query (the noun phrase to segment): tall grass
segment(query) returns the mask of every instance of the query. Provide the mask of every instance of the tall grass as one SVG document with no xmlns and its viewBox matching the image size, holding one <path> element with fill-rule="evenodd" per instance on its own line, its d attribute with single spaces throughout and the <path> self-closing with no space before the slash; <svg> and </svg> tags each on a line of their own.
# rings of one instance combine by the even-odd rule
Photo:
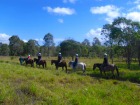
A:
<svg viewBox="0 0 140 105">
<path fill-rule="evenodd" d="M 41 105 L 39 104 L 48 105 L 103 105 L 101 104 L 108 105 L 139 105 L 140 103 L 140 88 L 138 84 L 135 84 L 130 82 L 132 78 L 135 78 L 139 83 L 139 76 L 140 70 L 128 70 L 122 67 L 119 67 L 120 73 L 120 77 L 114 79 L 110 77 L 109 79 L 108 76 L 112 74 L 107 72 L 107 76 L 105 76 L 101 77 L 98 69 L 94 71 L 92 69 L 93 64 L 96 62 L 100 62 L 103 60 L 97 59 L 89 59 L 81 58 L 78 60 L 85 62 L 87 65 L 87 69 L 86 74 L 83 74 L 82 71 L 78 71 L 74 72 L 69 67 L 68 69 L 69 73 L 65 73 L 60 67 L 59 70 L 55 70 L 55 66 L 50 64 L 50 60 L 56 58 L 47 58 L 47 68 L 43 69 L 44 68 L 30 67 L 29 65 L 25 66 L 25 65 L 22 66 L 19 64 L 18 57 L 11 60 L 9 57 L 1 59 L 0 64 L 0 104 L 7 105 L 26 105 L 24 104 L 33 105 Z M 70 60 L 66 58 L 67 62 Z"/>
</svg>

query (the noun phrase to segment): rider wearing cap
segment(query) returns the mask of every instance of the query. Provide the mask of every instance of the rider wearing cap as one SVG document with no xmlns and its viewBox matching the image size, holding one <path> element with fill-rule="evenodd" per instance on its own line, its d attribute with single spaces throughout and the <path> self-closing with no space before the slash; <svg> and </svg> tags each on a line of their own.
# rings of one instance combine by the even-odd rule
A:
<svg viewBox="0 0 140 105">
<path fill-rule="evenodd" d="M 38 63 L 39 63 L 42 57 L 40 51 L 38 54 Z"/>
<path fill-rule="evenodd" d="M 62 59 L 62 56 L 60 52 L 58 55 L 58 63 L 60 63 Z"/>
<path fill-rule="evenodd" d="M 73 64 L 73 68 L 75 68 L 77 66 L 78 62 L 78 54 L 74 55 L 76 56 L 75 59 L 75 60 Z"/>
<path fill-rule="evenodd" d="M 103 67 L 104 67 L 109 65 L 108 58 L 106 53 L 104 53 L 104 54 Z"/>
</svg>

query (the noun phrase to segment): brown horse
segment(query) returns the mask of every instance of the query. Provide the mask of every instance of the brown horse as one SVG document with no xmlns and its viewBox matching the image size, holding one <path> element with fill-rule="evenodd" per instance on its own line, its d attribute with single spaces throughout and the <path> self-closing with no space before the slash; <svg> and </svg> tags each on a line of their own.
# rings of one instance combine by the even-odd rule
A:
<svg viewBox="0 0 140 105">
<path fill-rule="evenodd" d="M 51 60 L 51 65 L 55 64 L 56 68 L 57 71 L 58 69 L 58 67 L 62 67 L 62 69 L 63 71 L 65 66 L 65 68 L 67 73 L 67 64 L 64 59 L 62 62 L 58 63 L 58 60 Z"/>
<path fill-rule="evenodd" d="M 28 60 L 28 58 L 24 58 L 24 60 L 26 64 L 27 67 L 27 64 L 31 64 L 31 67 L 35 66 L 34 65 L 34 61 L 31 59 Z"/>
<path fill-rule="evenodd" d="M 114 64 L 109 64 L 108 66 L 104 67 L 103 68 L 102 63 L 95 63 L 93 66 L 93 70 L 95 70 L 97 66 L 99 69 L 101 74 L 101 76 L 103 71 L 106 76 L 106 72 L 105 74 L 106 71 L 111 71 L 113 75 L 113 78 L 115 76 L 114 73 L 115 69 L 117 72 L 118 77 L 119 75 L 118 67 Z"/>
<path fill-rule="evenodd" d="M 46 67 L 46 60 L 40 60 L 39 63 L 37 58 L 34 58 L 34 62 L 36 62 L 36 66 L 39 65 L 39 68 L 41 64 L 43 68 Z"/>
</svg>

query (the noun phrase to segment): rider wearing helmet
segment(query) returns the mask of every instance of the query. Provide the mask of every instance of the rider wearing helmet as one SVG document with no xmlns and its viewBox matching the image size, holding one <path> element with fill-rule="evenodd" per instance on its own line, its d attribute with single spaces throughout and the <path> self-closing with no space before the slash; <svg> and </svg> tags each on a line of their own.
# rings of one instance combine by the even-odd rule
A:
<svg viewBox="0 0 140 105">
<path fill-rule="evenodd" d="M 62 59 L 62 56 L 60 52 L 58 55 L 58 63 L 60 63 Z"/>
<path fill-rule="evenodd" d="M 38 63 L 39 63 L 42 57 L 40 51 L 38 54 Z"/>
<path fill-rule="evenodd" d="M 104 54 L 103 67 L 104 67 L 109 65 L 108 58 L 106 53 L 104 53 Z"/>
<path fill-rule="evenodd" d="M 29 60 L 30 59 L 30 55 L 28 55 L 27 59 Z"/>
<path fill-rule="evenodd" d="M 78 62 L 78 54 L 74 55 L 76 56 L 75 59 L 75 60 L 73 64 L 73 68 L 75 68 L 77 66 Z"/>
</svg>

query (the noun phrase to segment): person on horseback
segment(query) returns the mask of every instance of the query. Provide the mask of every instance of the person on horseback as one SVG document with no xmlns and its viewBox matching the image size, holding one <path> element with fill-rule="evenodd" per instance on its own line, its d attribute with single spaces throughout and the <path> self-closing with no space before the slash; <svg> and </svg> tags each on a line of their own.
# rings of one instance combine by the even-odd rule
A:
<svg viewBox="0 0 140 105">
<path fill-rule="evenodd" d="M 104 58 L 102 67 L 105 67 L 109 65 L 108 58 L 106 53 L 104 53 Z"/>
<path fill-rule="evenodd" d="M 38 64 L 40 62 L 42 57 L 40 51 L 38 54 Z"/>
<path fill-rule="evenodd" d="M 24 61 L 24 59 L 22 57 L 22 56 L 19 57 L 20 65 L 22 65 Z"/>
<path fill-rule="evenodd" d="M 58 64 L 61 62 L 62 58 L 62 56 L 60 52 L 58 55 Z"/>
<path fill-rule="evenodd" d="M 75 60 L 73 64 L 73 68 L 75 68 L 77 66 L 78 62 L 78 54 L 76 54 Z"/>
<path fill-rule="evenodd" d="M 27 60 L 29 60 L 30 59 L 30 55 L 28 55 Z"/>
</svg>

